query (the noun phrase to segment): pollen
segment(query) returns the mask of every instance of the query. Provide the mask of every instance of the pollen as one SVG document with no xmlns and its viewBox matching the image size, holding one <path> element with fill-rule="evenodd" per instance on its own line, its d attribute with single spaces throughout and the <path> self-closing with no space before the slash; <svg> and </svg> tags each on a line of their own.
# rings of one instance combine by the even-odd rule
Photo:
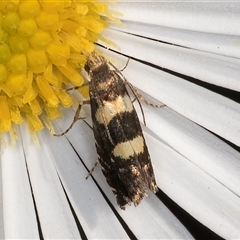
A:
<svg viewBox="0 0 240 240">
<path fill-rule="evenodd" d="M 112 12 L 108 8 L 106 4 L 100 1 L 88 0 L 13 0 L 9 1 L 0 1 L 0 116 L 0 133 L 9 132 L 10 134 L 15 130 L 14 126 L 26 122 L 31 132 L 41 131 L 46 123 L 63 116 L 61 110 L 72 106 L 75 101 L 70 91 L 65 90 L 79 85 L 78 92 L 86 98 L 88 90 L 81 75 L 81 71 L 86 61 L 86 55 L 94 50 L 94 44 L 101 36 L 102 30 L 108 26 L 108 21 L 112 22 Z"/>
</svg>

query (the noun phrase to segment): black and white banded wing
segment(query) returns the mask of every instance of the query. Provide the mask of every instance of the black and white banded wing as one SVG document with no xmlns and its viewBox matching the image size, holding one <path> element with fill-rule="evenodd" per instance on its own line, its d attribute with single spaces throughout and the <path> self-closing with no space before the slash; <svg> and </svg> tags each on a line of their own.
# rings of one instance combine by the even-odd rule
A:
<svg viewBox="0 0 240 240">
<path fill-rule="evenodd" d="M 89 85 L 90 93 L 90 98 L 93 127 L 99 161 L 107 181 L 116 197 L 118 205 L 124 209 L 124 206 L 132 202 L 136 205 L 140 203 L 143 197 L 147 195 L 147 188 L 150 188 L 155 193 L 157 189 L 149 154 L 138 118 L 121 76 L 115 71 L 110 69 L 106 61 L 103 57 L 96 55 L 90 55 L 87 67 L 91 81 Z M 93 62 L 95 67 L 91 67 Z"/>
</svg>

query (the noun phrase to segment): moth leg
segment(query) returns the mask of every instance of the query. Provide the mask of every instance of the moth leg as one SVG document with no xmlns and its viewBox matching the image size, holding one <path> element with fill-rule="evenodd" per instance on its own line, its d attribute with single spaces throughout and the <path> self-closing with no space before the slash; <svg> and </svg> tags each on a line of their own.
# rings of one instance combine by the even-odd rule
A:
<svg viewBox="0 0 240 240">
<path fill-rule="evenodd" d="M 128 61 L 125 67 L 120 71 L 110 62 L 109 63 L 114 69 L 122 78 L 125 82 L 125 84 L 127 84 L 130 88 L 133 93 L 137 99 L 139 99 L 146 104 L 153 107 L 160 108 L 167 106 L 165 104 L 159 105 L 155 105 L 149 102 L 140 94 L 136 88 L 137 87 L 135 87 L 125 78 L 121 72 L 122 71 L 125 69 L 129 62 L 129 58 Z"/>
<path fill-rule="evenodd" d="M 162 108 L 166 106 L 165 104 L 159 105 L 155 105 L 147 101 L 139 92 L 136 88 L 137 87 L 135 87 L 129 82 L 127 82 L 127 83 L 134 94 L 135 96 L 147 105 L 151 106 L 152 107 L 158 108 Z"/>
<path fill-rule="evenodd" d="M 68 92 L 66 91 L 77 90 L 78 89 L 89 85 L 89 83 L 85 83 L 85 84 L 80 85 L 82 86 L 77 86 L 70 88 L 69 88 L 64 91 Z"/>
<path fill-rule="evenodd" d="M 96 161 L 94 165 L 90 171 L 89 170 L 87 177 L 86 175 L 86 180 L 90 177 L 97 166 L 98 165 L 98 161 Z"/>
<path fill-rule="evenodd" d="M 135 96 L 136 97 L 132 100 L 132 104 L 137 100 L 140 107 L 143 118 L 143 122 L 146 127 L 146 122 L 144 112 L 142 108 L 142 106 L 137 97 Z"/>
<path fill-rule="evenodd" d="M 163 107 L 166 105 L 157 106 L 156 104 L 156 106 L 152 104 L 145 100 L 142 96 L 137 90 L 123 75 L 110 61 L 109 63 L 114 69 L 121 77 L 124 81 L 125 85 L 128 85 L 134 95 L 135 95 L 136 99 L 137 100 L 140 107 L 143 118 L 143 122 L 146 127 L 146 124 L 145 117 L 140 100 L 141 100 L 148 105 L 155 107 Z M 126 67 L 125 65 L 124 70 Z M 129 62 L 128 60 L 127 64 Z"/>
<path fill-rule="evenodd" d="M 87 100 L 83 101 L 79 104 L 75 114 L 74 117 L 73 121 L 69 127 L 63 132 L 59 134 L 53 134 L 53 136 L 59 136 L 57 137 L 65 135 L 73 126 L 78 120 L 81 120 L 86 118 L 84 117 L 79 117 L 81 109 L 81 107 L 85 104 L 90 104 L 90 100 Z"/>
<path fill-rule="evenodd" d="M 144 115 L 144 111 L 143 112 L 142 106 L 137 96 L 134 94 L 135 95 L 135 98 L 132 101 L 133 104 L 137 100 L 141 110 L 141 112 L 143 117 L 143 123 L 144 123 L 144 125 L 146 126 L 145 115 Z M 134 92 L 133 92 L 134 93 Z"/>
<path fill-rule="evenodd" d="M 128 65 L 130 60 L 130 58 L 128 58 L 126 65 L 119 71 L 124 71 Z"/>
<path fill-rule="evenodd" d="M 133 85 L 131 84 L 127 81 L 126 80 L 126 84 L 128 84 L 128 85 L 135 96 L 134 101 L 133 99 L 133 103 L 136 99 L 137 100 L 140 107 L 143 118 L 143 122 L 146 127 L 146 122 L 144 113 L 141 103 L 140 103 L 138 95 L 136 94 L 133 88 Z"/>
</svg>

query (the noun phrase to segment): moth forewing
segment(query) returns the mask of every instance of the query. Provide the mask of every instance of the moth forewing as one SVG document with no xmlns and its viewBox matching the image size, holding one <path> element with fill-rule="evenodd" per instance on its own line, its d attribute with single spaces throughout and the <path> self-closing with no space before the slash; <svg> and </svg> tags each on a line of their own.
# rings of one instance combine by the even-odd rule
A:
<svg viewBox="0 0 240 240">
<path fill-rule="evenodd" d="M 118 205 L 125 210 L 125 205 L 133 202 L 136 206 L 140 203 L 143 197 L 147 195 L 147 189 L 150 188 L 155 194 L 157 187 L 149 154 L 137 114 L 127 91 L 123 77 L 116 69 L 110 69 L 111 64 L 103 57 L 94 52 L 87 57 L 87 61 L 85 65 L 85 69 L 88 73 L 90 79 L 89 90 L 93 128 L 98 156 L 99 163 L 101 164 L 102 171 L 117 200 Z"/>
</svg>

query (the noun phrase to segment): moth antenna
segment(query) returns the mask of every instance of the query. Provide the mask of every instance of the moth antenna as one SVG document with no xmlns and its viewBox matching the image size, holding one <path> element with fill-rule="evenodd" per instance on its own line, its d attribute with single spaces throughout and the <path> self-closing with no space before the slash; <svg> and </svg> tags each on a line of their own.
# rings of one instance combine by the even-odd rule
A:
<svg viewBox="0 0 240 240">
<path fill-rule="evenodd" d="M 131 83 L 131 85 L 134 90 L 133 92 L 136 97 L 137 94 L 137 98 L 138 98 L 146 104 L 152 107 L 161 108 L 166 106 L 165 104 L 157 105 L 155 105 L 147 101 L 139 92 L 136 88 L 137 87 L 134 87 Z M 121 72 L 122 71 L 128 66 L 130 59 L 129 57 L 128 60 L 126 64 L 123 69 L 119 71 L 111 62 L 108 62 L 108 64 L 110 64 L 114 69 L 116 71 L 119 73 L 124 81 L 127 82 L 128 86 L 130 84 L 128 80 L 125 78 Z"/>
<path fill-rule="evenodd" d="M 133 94 L 134 94 L 135 98 L 133 101 L 137 100 L 140 107 L 143 118 L 144 125 L 146 126 L 146 124 L 144 112 L 141 104 L 139 100 L 139 98 L 136 92 L 136 90 L 132 84 L 127 81 L 127 83 Z"/>
<path fill-rule="evenodd" d="M 78 107 L 74 116 L 74 118 L 70 126 L 63 132 L 59 134 L 53 134 L 53 136 L 57 136 L 59 137 L 65 135 L 73 126 L 78 120 L 82 120 L 86 118 L 87 117 L 79 117 L 81 110 L 82 105 L 87 104 L 88 104 L 91 102 L 88 100 L 84 101 L 82 101 L 78 106 Z"/>
<path fill-rule="evenodd" d="M 150 107 L 161 108 L 167 106 L 164 104 L 159 105 L 155 105 L 146 100 L 139 92 L 136 88 L 137 87 L 134 87 L 131 83 L 127 82 L 128 85 L 131 84 L 133 89 L 134 89 L 135 95 L 137 95 L 138 100 L 139 99 L 147 105 L 152 106 Z"/>
</svg>

